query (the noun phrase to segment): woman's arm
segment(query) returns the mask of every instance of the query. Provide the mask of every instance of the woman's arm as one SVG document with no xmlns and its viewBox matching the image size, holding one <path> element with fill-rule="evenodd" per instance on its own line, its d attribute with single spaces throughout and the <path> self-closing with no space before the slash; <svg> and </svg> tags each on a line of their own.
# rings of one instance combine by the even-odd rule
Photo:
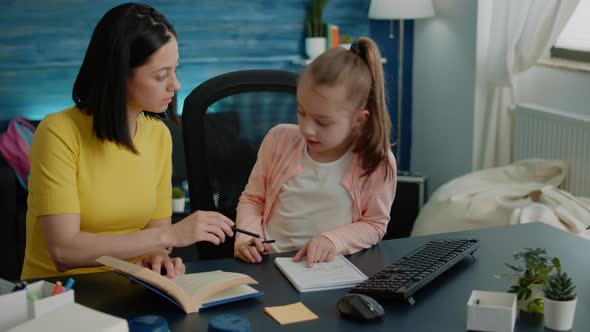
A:
<svg viewBox="0 0 590 332">
<path fill-rule="evenodd" d="M 126 260 L 173 245 L 173 240 L 168 229 L 159 227 L 146 229 L 131 233 L 112 235 L 106 235 L 82 232 L 80 230 L 80 214 L 58 214 L 39 217 L 47 247 L 50 255 L 53 260 L 58 271 L 63 272 L 73 268 L 99 266 L 95 259 L 103 255 L 107 255 Z"/>
<path fill-rule="evenodd" d="M 217 212 L 198 211 L 171 226 L 169 218 L 153 221 L 152 227 L 125 234 L 107 235 L 83 232 L 80 231 L 80 214 L 61 214 L 41 216 L 39 218 L 47 247 L 50 255 L 58 271 L 62 272 L 74 268 L 99 266 L 95 259 L 106 254 L 121 259 L 129 259 L 141 256 L 168 247 L 184 247 L 199 241 L 206 241 L 218 244 L 224 241 L 226 236 L 234 236 L 231 228 L 233 222 Z"/>
</svg>

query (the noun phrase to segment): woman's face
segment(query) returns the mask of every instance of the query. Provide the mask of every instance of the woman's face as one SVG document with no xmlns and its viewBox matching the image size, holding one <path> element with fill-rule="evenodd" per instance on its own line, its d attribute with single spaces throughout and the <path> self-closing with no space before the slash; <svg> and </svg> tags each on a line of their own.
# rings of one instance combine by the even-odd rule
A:
<svg viewBox="0 0 590 332">
<path fill-rule="evenodd" d="M 128 111 L 137 112 L 145 111 L 155 113 L 163 113 L 167 108 L 173 97 L 180 86 L 176 76 L 176 70 L 178 66 L 179 57 L 178 46 L 176 38 L 172 36 L 169 41 L 152 54 L 147 63 L 134 69 L 132 75 L 128 80 L 127 85 L 127 89 Z"/>
</svg>

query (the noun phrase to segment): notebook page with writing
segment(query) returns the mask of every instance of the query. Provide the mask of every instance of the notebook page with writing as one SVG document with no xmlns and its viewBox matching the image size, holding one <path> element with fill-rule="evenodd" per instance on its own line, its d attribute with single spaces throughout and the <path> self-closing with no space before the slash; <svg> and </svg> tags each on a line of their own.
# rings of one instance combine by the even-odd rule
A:
<svg viewBox="0 0 590 332">
<path fill-rule="evenodd" d="M 305 260 L 298 262 L 293 262 L 292 257 L 279 257 L 275 259 L 275 263 L 278 267 L 299 292 L 304 292 L 324 290 L 351 287 L 367 279 L 367 276 L 342 255 L 337 255 L 334 260 L 330 262 L 314 263 L 312 268 L 307 268 Z"/>
</svg>

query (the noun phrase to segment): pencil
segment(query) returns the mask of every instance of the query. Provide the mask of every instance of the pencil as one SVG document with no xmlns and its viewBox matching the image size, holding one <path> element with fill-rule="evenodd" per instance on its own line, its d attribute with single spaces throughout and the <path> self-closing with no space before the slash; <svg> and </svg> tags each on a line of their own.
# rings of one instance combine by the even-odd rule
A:
<svg viewBox="0 0 590 332">
<path fill-rule="evenodd" d="M 271 244 L 269 243 L 274 243 L 277 241 L 273 240 L 265 240 L 263 241 L 262 242 L 262 243 L 266 243 Z M 254 244 L 253 242 L 248 245 L 250 246 L 255 246 L 255 242 Z"/>
<path fill-rule="evenodd" d="M 234 226 L 232 228 L 233 231 L 242 233 L 248 235 L 249 235 L 256 238 L 260 238 L 260 235 L 255 233 L 244 230 L 241 229 Z"/>
</svg>

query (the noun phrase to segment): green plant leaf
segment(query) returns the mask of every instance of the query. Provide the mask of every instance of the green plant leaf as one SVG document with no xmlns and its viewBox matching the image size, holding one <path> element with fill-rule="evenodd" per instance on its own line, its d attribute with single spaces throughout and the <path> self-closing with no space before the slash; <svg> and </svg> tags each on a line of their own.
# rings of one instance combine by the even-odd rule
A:
<svg viewBox="0 0 590 332">
<path fill-rule="evenodd" d="M 527 311 L 534 313 L 543 313 L 544 311 L 544 300 L 541 298 L 535 298 L 527 304 Z"/>
<path fill-rule="evenodd" d="M 559 258 L 555 257 L 552 260 L 552 262 L 556 269 L 557 273 L 561 273 L 561 264 Z"/>
<path fill-rule="evenodd" d="M 518 272 L 522 272 L 523 270 L 523 268 L 516 266 L 515 266 L 505 263 L 506 266 L 513 270 Z"/>
<path fill-rule="evenodd" d="M 180 198 L 184 198 L 185 197 L 185 193 L 184 192 L 181 188 L 178 187 L 174 187 L 172 193 L 172 198 L 176 199 Z"/>
<path fill-rule="evenodd" d="M 327 0 L 310 0 L 305 20 L 304 29 L 306 37 L 326 37 L 326 26 L 323 20 L 323 12 L 325 7 L 327 3 Z"/>
</svg>

